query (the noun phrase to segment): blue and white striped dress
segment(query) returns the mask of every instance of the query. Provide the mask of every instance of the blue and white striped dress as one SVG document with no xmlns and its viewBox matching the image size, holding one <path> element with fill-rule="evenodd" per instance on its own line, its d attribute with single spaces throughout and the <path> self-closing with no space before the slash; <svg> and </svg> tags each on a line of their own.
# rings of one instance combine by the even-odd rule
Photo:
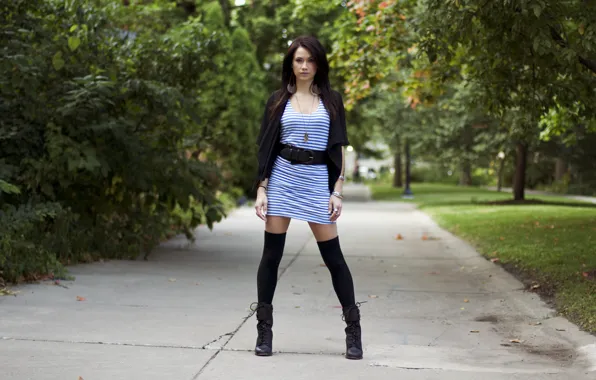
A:
<svg viewBox="0 0 596 380">
<path fill-rule="evenodd" d="M 330 194 L 328 186 L 328 172 L 327 165 L 316 165 L 294 164 L 278 155 L 272 169 L 268 184 L 267 195 L 268 199 L 267 216 L 281 216 L 321 224 L 333 224 L 328 211 Z M 321 99 L 317 109 L 310 115 L 296 112 L 288 99 L 281 121 L 281 142 L 302 148 L 325 151 L 327 147 L 330 119 Z M 308 142 L 304 142 L 304 133 L 308 133 Z"/>
</svg>

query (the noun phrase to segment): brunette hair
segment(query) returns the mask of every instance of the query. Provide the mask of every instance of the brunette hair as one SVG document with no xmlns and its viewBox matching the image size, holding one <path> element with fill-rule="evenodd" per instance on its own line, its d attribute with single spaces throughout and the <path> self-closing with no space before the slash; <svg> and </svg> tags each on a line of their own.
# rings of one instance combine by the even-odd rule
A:
<svg viewBox="0 0 596 380">
<path fill-rule="evenodd" d="M 312 36 L 300 36 L 294 40 L 288 49 L 284 57 L 283 61 L 281 82 L 282 82 L 281 88 L 278 92 L 278 100 L 273 103 L 270 114 L 272 118 L 284 107 L 291 95 L 287 88 L 290 83 L 296 83 L 296 79 L 293 70 L 293 61 L 295 53 L 300 46 L 309 51 L 315 61 L 317 69 L 313 82 L 313 86 L 318 86 L 319 94 L 325 107 L 329 113 L 332 120 L 337 115 L 338 107 L 336 100 L 333 96 L 329 79 L 329 65 L 324 47 L 316 37 Z"/>
</svg>

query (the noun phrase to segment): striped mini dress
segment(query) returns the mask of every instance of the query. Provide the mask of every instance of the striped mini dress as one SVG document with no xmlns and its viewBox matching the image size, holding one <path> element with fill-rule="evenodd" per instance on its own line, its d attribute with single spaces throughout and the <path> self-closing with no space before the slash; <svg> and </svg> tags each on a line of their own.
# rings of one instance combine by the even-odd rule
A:
<svg viewBox="0 0 596 380">
<path fill-rule="evenodd" d="M 326 165 L 291 164 L 291 162 L 278 155 L 274 163 L 268 184 L 267 196 L 268 200 L 267 209 L 267 216 L 281 216 L 321 224 L 334 224 L 330 220 L 329 205 L 328 170 Z M 327 147 L 330 120 L 329 115 L 321 99 L 317 108 L 312 114 L 303 114 L 296 111 L 288 100 L 281 119 L 281 144 L 289 144 L 301 148 L 324 151 Z M 308 134 L 308 142 L 304 141 L 305 132 Z"/>
</svg>

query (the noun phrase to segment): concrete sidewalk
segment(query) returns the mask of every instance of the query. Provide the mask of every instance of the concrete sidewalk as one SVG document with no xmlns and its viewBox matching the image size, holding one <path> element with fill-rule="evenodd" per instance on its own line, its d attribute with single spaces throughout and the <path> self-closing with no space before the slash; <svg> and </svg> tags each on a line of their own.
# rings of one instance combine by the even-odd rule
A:
<svg viewBox="0 0 596 380">
<path fill-rule="evenodd" d="M 357 300 L 367 302 L 361 306 L 365 359 L 353 362 L 342 358 L 345 347 L 341 311 L 327 270 L 322 263 L 315 240 L 305 222 L 292 221 L 274 303 L 274 356 L 262 358 L 253 355 L 257 324 L 248 307 L 256 300 L 256 274 L 262 246 L 263 224 L 249 207 L 239 209 L 212 230 L 199 229 L 197 243 L 191 246 L 181 237 L 162 245 L 145 261 L 115 261 L 70 267 L 77 281 L 63 283 L 67 288 L 50 284 L 20 286 L 17 297 L 0 297 L 0 380 L 50 379 L 155 380 L 347 379 L 466 380 L 556 379 L 585 380 L 596 378 L 596 337 L 583 333 L 544 305 L 535 294 L 524 292 L 522 284 L 451 235 L 437 227 L 431 219 L 408 204 L 394 203 L 358 202 L 367 198 L 363 187 L 348 187 L 344 211 L 339 223 L 340 240 L 355 280 Z"/>
</svg>

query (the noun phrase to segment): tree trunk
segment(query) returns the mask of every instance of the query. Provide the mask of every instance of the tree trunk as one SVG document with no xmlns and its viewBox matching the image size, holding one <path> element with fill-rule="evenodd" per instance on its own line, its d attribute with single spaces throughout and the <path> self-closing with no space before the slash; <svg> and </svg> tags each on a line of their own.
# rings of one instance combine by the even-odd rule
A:
<svg viewBox="0 0 596 380">
<path fill-rule="evenodd" d="M 462 169 L 460 175 L 460 186 L 470 186 L 472 185 L 471 164 L 469 161 L 465 161 L 462 165 Z"/>
<path fill-rule="evenodd" d="M 517 144 L 516 151 L 516 166 L 514 182 L 514 200 L 519 201 L 525 199 L 525 175 L 526 171 L 527 159 L 528 147 L 526 143 L 521 142 Z"/>
<path fill-rule="evenodd" d="M 220 5 L 222 9 L 222 11 L 224 15 L 224 20 L 226 27 L 230 27 L 231 17 L 231 8 L 229 0 L 219 0 Z"/>
<path fill-rule="evenodd" d="M 555 163 L 555 181 L 561 181 L 566 173 L 567 171 L 567 166 L 565 161 L 561 158 L 556 158 Z"/>
<path fill-rule="evenodd" d="M 402 167 L 401 152 L 401 148 L 399 139 L 398 138 L 398 143 L 396 148 L 396 152 L 394 156 L 394 168 L 393 187 L 401 187 L 403 186 L 402 177 Z"/>
</svg>

